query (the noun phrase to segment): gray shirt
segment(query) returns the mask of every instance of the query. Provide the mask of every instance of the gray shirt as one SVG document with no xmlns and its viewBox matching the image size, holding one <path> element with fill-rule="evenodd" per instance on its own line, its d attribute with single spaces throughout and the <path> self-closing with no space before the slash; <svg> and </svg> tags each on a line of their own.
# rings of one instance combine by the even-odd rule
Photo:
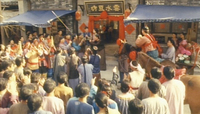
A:
<svg viewBox="0 0 200 114">
<path fill-rule="evenodd" d="M 163 59 L 168 59 L 175 63 L 175 50 L 174 46 L 170 47 L 169 47 L 166 52 L 167 53 L 162 53 L 161 56 Z"/>
</svg>

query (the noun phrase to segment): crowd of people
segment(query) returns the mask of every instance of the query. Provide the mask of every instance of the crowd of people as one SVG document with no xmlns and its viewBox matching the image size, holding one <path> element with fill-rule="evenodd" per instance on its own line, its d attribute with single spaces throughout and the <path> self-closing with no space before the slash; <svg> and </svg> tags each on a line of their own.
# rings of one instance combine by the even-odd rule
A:
<svg viewBox="0 0 200 114">
<path fill-rule="evenodd" d="M 152 68 L 150 78 L 144 81 L 145 76 L 145 72 L 137 61 L 133 60 L 128 63 L 124 69 L 130 68 L 130 70 L 123 71 L 120 70 L 120 83 L 121 94 L 117 95 L 115 90 L 113 90 L 109 81 L 102 78 L 100 73 L 101 65 L 105 65 L 105 54 L 104 45 L 98 33 L 98 30 L 93 29 L 93 34 L 89 34 L 87 26 L 84 34 L 62 35 L 62 31 L 59 31 L 57 35 L 53 37 L 47 34 L 40 34 L 39 36 L 35 33 L 33 34 L 29 33 L 26 42 L 22 36 L 20 40 L 16 45 L 12 39 L 9 45 L 5 46 L 1 43 L 0 52 L 1 57 L 0 62 L 0 113 L 3 114 L 121 114 L 183 114 L 183 104 L 185 93 L 185 87 L 181 81 L 173 79 L 174 75 L 174 70 L 172 67 L 168 66 L 164 68 L 162 73 L 158 68 Z M 158 81 L 163 73 L 167 80 L 167 81 L 162 84 Z M 126 61 L 124 58 L 120 64 Z"/>
</svg>

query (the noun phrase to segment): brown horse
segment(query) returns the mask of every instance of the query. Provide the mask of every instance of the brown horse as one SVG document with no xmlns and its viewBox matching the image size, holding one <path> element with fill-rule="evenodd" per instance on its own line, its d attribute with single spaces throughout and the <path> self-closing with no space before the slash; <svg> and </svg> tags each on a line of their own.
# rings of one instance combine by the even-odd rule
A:
<svg viewBox="0 0 200 114">
<path fill-rule="evenodd" d="M 149 75 L 152 68 L 155 67 L 161 68 L 163 66 L 172 66 L 173 68 L 177 68 L 178 66 L 174 63 L 169 60 L 164 60 L 164 61 L 160 63 L 155 60 L 151 57 L 146 54 L 147 53 L 142 52 L 138 52 L 137 55 L 137 61 L 140 63 L 141 67 L 145 69 L 147 74 Z"/>
<path fill-rule="evenodd" d="M 200 94 L 200 76 L 190 75 L 185 75 L 183 76 L 182 76 L 180 80 L 183 82 L 186 88 L 186 94 L 184 103 L 187 104 L 189 104 L 190 109 L 192 114 L 200 114 L 200 98 L 199 100 Z M 161 63 L 161 64 L 156 61 L 152 58 L 150 57 L 146 54 L 142 52 L 138 52 L 138 56 L 137 59 L 143 68 L 145 68 L 146 72 L 149 73 L 150 73 L 151 68 L 156 67 L 162 68 L 161 67 L 162 65 L 167 66 L 165 65 L 169 65 L 175 68 L 176 66 L 177 65 L 168 61 L 164 61 L 164 63 Z"/>
</svg>

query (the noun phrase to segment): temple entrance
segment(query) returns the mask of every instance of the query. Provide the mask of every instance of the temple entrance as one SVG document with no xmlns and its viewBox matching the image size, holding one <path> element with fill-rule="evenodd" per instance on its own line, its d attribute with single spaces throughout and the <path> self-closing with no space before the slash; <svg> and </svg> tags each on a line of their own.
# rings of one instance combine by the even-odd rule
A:
<svg viewBox="0 0 200 114">
<path fill-rule="evenodd" d="M 106 44 L 115 44 L 117 39 L 119 38 L 119 21 L 102 20 L 96 21 L 95 20 L 94 25 L 96 27 L 93 27 L 99 30 L 99 34 L 101 38 L 104 42 Z"/>
</svg>

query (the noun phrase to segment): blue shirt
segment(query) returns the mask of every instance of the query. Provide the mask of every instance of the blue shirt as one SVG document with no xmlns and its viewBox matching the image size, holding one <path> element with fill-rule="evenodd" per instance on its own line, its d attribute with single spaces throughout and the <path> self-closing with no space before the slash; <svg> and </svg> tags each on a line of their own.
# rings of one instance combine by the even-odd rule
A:
<svg viewBox="0 0 200 114">
<path fill-rule="evenodd" d="M 70 100 L 68 103 L 67 107 L 66 111 L 67 110 L 66 114 L 94 114 L 94 110 L 92 106 L 86 103 L 83 103 L 78 100 Z"/>
</svg>

